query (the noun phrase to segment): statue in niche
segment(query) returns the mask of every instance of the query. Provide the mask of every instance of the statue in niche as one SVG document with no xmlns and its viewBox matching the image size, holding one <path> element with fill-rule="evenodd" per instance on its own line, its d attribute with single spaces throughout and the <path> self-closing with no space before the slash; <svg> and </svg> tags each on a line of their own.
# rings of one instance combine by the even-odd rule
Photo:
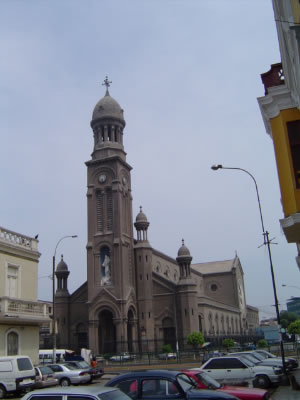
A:
<svg viewBox="0 0 300 400">
<path fill-rule="evenodd" d="M 109 254 L 109 249 L 107 248 L 103 248 L 101 252 L 101 262 L 102 260 L 101 267 L 101 286 L 111 285 L 111 266 Z"/>
</svg>

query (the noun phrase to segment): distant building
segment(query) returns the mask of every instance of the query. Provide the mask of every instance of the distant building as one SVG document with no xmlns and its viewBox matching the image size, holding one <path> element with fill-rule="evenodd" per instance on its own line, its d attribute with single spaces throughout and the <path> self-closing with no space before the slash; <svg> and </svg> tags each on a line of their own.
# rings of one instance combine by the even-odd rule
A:
<svg viewBox="0 0 300 400">
<path fill-rule="evenodd" d="M 257 328 L 257 334 L 260 335 L 264 336 L 265 339 L 269 344 L 274 343 L 278 343 L 280 340 L 280 333 L 278 324 L 276 318 L 271 318 L 269 319 L 261 320 L 259 328 Z"/>
<path fill-rule="evenodd" d="M 29 356 L 34 363 L 38 363 L 39 336 L 41 324 L 49 322 L 49 318 L 46 305 L 37 301 L 37 293 L 38 263 L 40 255 L 38 251 L 38 240 L 0 227 L 0 356 L 24 354 Z"/>
<path fill-rule="evenodd" d="M 125 126 L 123 110 L 115 99 L 111 97 L 108 91 L 109 81 L 105 79 L 107 90 L 105 96 L 95 105 L 91 123 L 94 139 L 94 145 L 90 161 L 86 161 L 87 171 L 87 220 L 88 230 L 87 253 L 87 281 L 71 295 L 68 291 L 69 269 L 62 258 L 56 269 L 57 287 L 55 298 L 58 330 L 57 347 L 77 350 L 82 347 L 91 348 L 94 354 L 112 353 L 120 351 L 161 351 L 162 344 L 170 344 L 174 347 L 185 348 L 187 335 L 194 331 L 201 331 L 207 337 L 213 338 L 248 335 L 258 323 L 258 309 L 246 305 L 243 268 L 238 257 L 229 260 L 192 264 L 192 257 L 183 240 L 175 259 L 153 248 L 148 239 L 148 229 L 150 224 L 141 207 L 134 223 L 132 213 L 131 166 L 127 163 L 123 140 L 123 130 Z M 250 314 L 251 328 L 249 328 L 248 312 Z M 137 231 L 134 239 L 133 225 Z"/>
<path fill-rule="evenodd" d="M 288 312 L 292 312 L 296 314 L 300 317 L 300 297 L 292 297 L 291 299 L 287 300 L 287 310 Z"/>
<path fill-rule="evenodd" d="M 295 261 L 300 269 L 300 5 L 298 0 L 272 0 L 273 5 L 281 57 L 281 63 L 273 64 L 268 72 L 262 74 L 261 76 L 265 89 L 265 95 L 258 98 L 259 104 L 267 133 L 271 136 L 273 141 L 280 187 L 284 218 L 279 221 L 288 243 L 296 243 L 298 254 Z"/>
</svg>

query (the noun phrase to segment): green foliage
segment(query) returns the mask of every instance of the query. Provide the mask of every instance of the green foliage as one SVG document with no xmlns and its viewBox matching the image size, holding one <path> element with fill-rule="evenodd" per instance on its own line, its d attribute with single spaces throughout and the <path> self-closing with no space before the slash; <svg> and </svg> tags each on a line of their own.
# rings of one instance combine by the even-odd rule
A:
<svg viewBox="0 0 300 400">
<path fill-rule="evenodd" d="M 288 327 L 288 333 L 291 334 L 300 334 L 300 319 L 298 319 L 290 323 L 290 325 Z"/>
<path fill-rule="evenodd" d="M 110 358 L 113 354 L 109 353 L 105 353 L 103 356 L 103 357 L 105 360 L 109 360 Z"/>
<path fill-rule="evenodd" d="M 282 320 L 287 320 L 288 322 L 287 326 L 292 322 L 293 322 L 299 318 L 299 316 L 295 313 L 294 312 L 282 311 L 280 314 L 280 318 L 281 324 L 282 326 Z"/>
<path fill-rule="evenodd" d="M 193 346 L 193 348 L 197 348 L 198 346 L 203 344 L 204 342 L 204 338 L 201 332 L 193 332 L 189 334 L 187 338 L 187 342 L 188 344 Z"/>
<path fill-rule="evenodd" d="M 280 319 L 280 323 L 282 327 L 282 328 L 287 329 L 289 325 L 289 320 L 285 319 Z"/>
<path fill-rule="evenodd" d="M 230 347 L 234 347 L 234 340 L 230 338 L 226 338 L 228 339 L 224 339 L 222 343 L 222 346 L 227 349 L 232 348 Z"/>
<path fill-rule="evenodd" d="M 263 348 L 267 347 L 267 341 L 264 339 L 260 339 L 257 344 L 258 346 L 258 348 Z"/>
<path fill-rule="evenodd" d="M 162 353 L 171 353 L 172 351 L 172 346 L 170 344 L 166 344 L 162 346 Z"/>
</svg>

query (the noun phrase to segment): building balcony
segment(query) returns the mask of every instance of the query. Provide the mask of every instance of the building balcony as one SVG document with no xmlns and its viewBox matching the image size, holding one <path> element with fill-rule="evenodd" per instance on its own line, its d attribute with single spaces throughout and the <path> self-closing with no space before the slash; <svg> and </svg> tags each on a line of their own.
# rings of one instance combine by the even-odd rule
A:
<svg viewBox="0 0 300 400">
<path fill-rule="evenodd" d="M 0 227 L 0 242 L 11 245 L 21 248 L 33 251 L 38 251 L 38 240 L 9 230 L 2 227 Z"/>
<path fill-rule="evenodd" d="M 15 299 L 7 297 L 0 297 L 0 323 L 19 323 L 26 324 L 37 323 L 39 324 L 51 321 L 48 311 L 48 307 L 46 303 L 42 303 L 34 301 L 28 301 L 19 299 Z"/>
</svg>

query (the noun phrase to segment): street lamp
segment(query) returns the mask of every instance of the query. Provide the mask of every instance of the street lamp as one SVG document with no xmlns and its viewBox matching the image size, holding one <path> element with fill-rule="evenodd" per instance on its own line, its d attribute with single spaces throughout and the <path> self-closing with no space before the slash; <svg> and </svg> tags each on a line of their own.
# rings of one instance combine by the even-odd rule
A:
<svg viewBox="0 0 300 400">
<path fill-rule="evenodd" d="M 300 290 L 300 287 L 292 285 L 289 285 L 283 284 L 280 286 L 285 287 L 295 288 L 299 290 Z"/>
<path fill-rule="evenodd" d="M 258 188 L 256 181 L 254 177 L 251 173 L 244 169 L 236 167 L 225 167 L 220 164 L 216 164 L 211 167 L 212 170 L 225 169 L 234 170 L 238 170 L 244 172 L 249 175 L 252 179 L 255 185 L 257 196 L 258 203 L 261 222 L 263 235 L 264 239 L 264 245 L 266 245 L 268 250 L 269 260 L 272 279 L 273 290 L 274 296 L 277 321 L 280 331 L 280 345 L 283 368 L 284 373 L 287 377 L 287 373 L 285 360 L 284 349 L 281 331 L 280 317 L 279 306 L 276 288 L 274 272 L 271 254 L 269 232 L 265 230 L 259 195 Z"/>
<path fill-rule="evenodd" d="M 76 238 L 79 236 L 75 235 L 66 235 L 59 239 L 59 240 L 56 245 L 53 257 L 52 276 L 52 281 L 53 279 L 52 286 L 52 327 L 53 347 L 53 363 L 57 362 L 56 361 L 56 320 L 55 299 L 55 261 L 56 251 L 58 246 L 61 241 L 67 238 Z"/>
</svg>

